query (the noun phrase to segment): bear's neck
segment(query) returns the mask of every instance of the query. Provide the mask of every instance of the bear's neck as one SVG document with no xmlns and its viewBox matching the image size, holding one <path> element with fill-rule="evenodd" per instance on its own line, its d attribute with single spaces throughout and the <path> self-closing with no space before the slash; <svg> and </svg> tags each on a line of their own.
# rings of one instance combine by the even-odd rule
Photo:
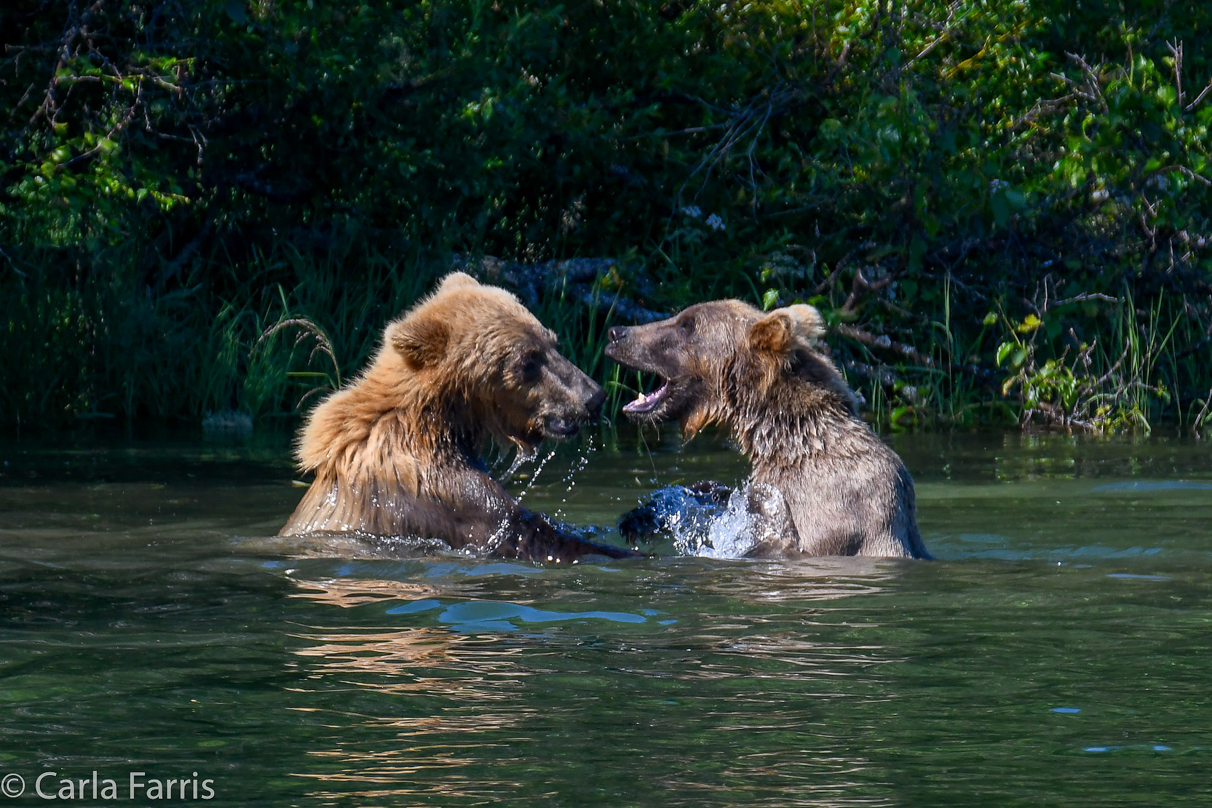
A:
<svg viewBox="0 0 1212 808">
<path fill-rule="evenodd" d="M 866 425 L 849 415 L 842 406 L 815 407 L 803 410 L 762 405 L 745 408 L 732 414 L 732 432 L 742 450 L 755 465 L 768 462 L 787 467 L 822 457 L 836 457 L 851 453 L 852 433 L 856 428 L 867 430 Z"/>
<path fill-rule="evenodd" d="M 821 458 L 838 458 L 860 454 L 869 427 L 852 413 L 851 402 L 837 392 L 794 375 L 762 379 L 750 378 L 746 375 L 730 385 L 725 396 L 724 419 L 731 428 L 734 438 L 757 470 L 764 465 L 787 469 L 797 468 Z"/>
<path fill-rule="evenodd" d="M 486 437 L 485 420 L 459 393 L 394 367 L 388 373 L 376 373 L 375 367 L 352 385 L 325 400 L 311 416 L 300 444 L 299 456 L 304 467 L 314 469 L 318 475 L 349 484 L 373 480 L 384 484 L 394 480 L 419 497 L 425 488 L 441 487 L 445 470 L 484 470 L 480 449 Z"/>
</svg>

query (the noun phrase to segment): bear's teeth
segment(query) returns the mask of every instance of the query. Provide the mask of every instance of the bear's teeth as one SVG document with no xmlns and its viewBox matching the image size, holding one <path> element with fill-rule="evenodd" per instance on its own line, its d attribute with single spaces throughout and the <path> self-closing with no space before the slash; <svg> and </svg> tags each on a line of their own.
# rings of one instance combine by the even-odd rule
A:
<svg viewBox="0 0 1212 808">
<path fill-rule="evenodd" d="M 640 413 L 647 412 L 655 408 L 663 397 L 667 390 L 668 381 L 666 381 L 656 390 L 647 394 L 642 393 L 633 401 L 623 407 L 624 411 L 630 413 Z"/>
</svg>

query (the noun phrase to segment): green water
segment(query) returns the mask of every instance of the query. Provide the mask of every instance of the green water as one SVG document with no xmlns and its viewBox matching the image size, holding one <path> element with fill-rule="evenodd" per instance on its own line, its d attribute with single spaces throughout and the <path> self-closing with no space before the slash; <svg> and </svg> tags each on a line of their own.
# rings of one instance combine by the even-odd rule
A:
<svg viewBox="0 0 1212 808">
<path fill-rule="evenodd" d="M 212 781 L 214 805 L 864 805 L 1209 805 L 1212 798 L 1212 454 L 1207 444 L 1175 439 L 1101 441 L 1010 435 L 933 436 L 894 440 L 917 480 L 920 526 L 937 562 L 825 561 L 782 563 L 675 558 L 561 568 L 458 560 L 374 561 L 282 558 L 252 548 L 281 525 L 302 491 L 292 486 L 286 439 L 240 448 L 196 443 L 4 444 L 0 453 L 0 774 L 20 773 L 27 789 L 14 804 L 44 804 L 33 792 L 37 775 L 55 771 L 42 790 L 57 793 L 61 777 L 114 779 L 125 804 L 184 804 L 187 800 L 126 800 L 129 773 Z M 735 482 L 745 469 L 725 446 L 704 441 L 686 453 L 664 444 L 648 455 L 631 436 L 582 460 L 584 445 L 561 449 L 526 494 L 526 504 L 581 524 L 609 524 L 654 486 L 709 477 Z"/>
</svg>

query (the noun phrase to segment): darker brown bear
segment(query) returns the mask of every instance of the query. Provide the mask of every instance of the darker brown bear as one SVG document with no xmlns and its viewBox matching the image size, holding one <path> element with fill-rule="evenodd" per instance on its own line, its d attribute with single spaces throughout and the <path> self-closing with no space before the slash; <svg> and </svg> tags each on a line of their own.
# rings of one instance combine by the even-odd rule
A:
<svg viewBox="0 0 1212 808">
<path fill-rule="evenodd" d="M 447 277 L 433 295 L 386 328 L 382 346 L 368 368 L 348 387 L 327 397 L 310 415 L 301 433 L 297 453 L 302 469 L 315 472 L 315 480 L 279 535 L 356 531 L 369 536 L 438 539 L 461 551 L 541 561 L 571 561 L 589 553 L 621 558 L 631 552 L 583 540 L 521 507 L 487 471 L 481 456 L 481 447 L 490 436 L 516 444 L 520 451 L 531 452 L 544 438 L 563 439 L 575 434 L 580 424 L 597 417 L 604 395 L 600 387 L 557 352 L 556 339 L 509 293 L 457 272 Z"/>
<path fill-rule="evenodd" d="M 670 319 L 642 326 L 611 329 L 606 354 L 625 367 L 657 374 L 663 382 L 655 392 L 643 395 L 623 409 L 638 422 L 680 421 L 686 440 L 713 421 L 729 427 L 754 466 L 748 507 L 768 529 L 750 556 L 841 555 L 929 557 L 916 526 L 914 483 L 899 457 L 858 418 L 854 396 L 834 365 L 813 343 L 825 331 L 818 311 L 800 304 L 766 314 L 741 301 L 727 300 L 696 304 Z"/>
</svg>

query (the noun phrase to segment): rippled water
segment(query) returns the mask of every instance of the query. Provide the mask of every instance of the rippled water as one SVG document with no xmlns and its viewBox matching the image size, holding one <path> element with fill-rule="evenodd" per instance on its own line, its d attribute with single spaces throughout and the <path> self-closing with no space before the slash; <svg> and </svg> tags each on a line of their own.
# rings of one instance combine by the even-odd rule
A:
<svg viewBox="0 0 1212 808">
<path fill-rule="evenodd" d="M 1212 802 L 1212 455 L 1207 444 L 1174 439 L 1100 441 L 1011 435 L 927 435 L 893 441 L 917 479 L 921 530 L 937 563 L 846 560 L 786 563 L 677 558 L 553 568 L 501 562 L 292 559 L 269 554 L 254 540 L 277 531 L 302 492 L 292 485 L 286 439 L 235 448 L 196 443 L 6 444 L 0 448 L 0 772 L 21 774 L 32 805 L 35 777 L 49 771 L 43 791 L 58 792 L 61 778 L 113 778 L 127 797 L 128 777 L 212 779 L 213 804 L 236 805 L 921 805 L 1204 805 Z M 514 478 L 528 505 L 580 524 L 608 525 L 653 487 L 707 478 L 736 483 L 745 467 L 727 447 L 700 440 L 690 452 L 627 437 L 583 460 L 583 446 L 562 447 L 537 479 Z"/>
</svg>

